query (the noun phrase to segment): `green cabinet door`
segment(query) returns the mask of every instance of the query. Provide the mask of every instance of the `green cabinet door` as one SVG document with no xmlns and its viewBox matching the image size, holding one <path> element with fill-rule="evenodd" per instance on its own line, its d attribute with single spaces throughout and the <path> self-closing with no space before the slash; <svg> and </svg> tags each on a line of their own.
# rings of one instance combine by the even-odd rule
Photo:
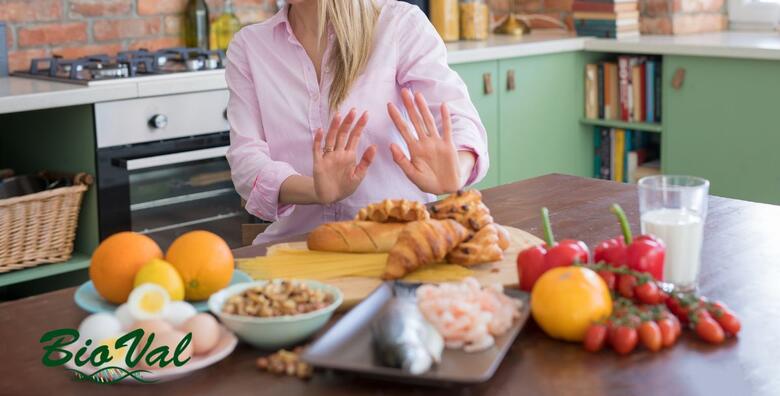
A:
<svg viewBox="0 0 780 396">
<path fill-rule="evenodd" d="M 499 157 L 498 106 L 497 77 L 498 66 L 496 61 L 485 61 L 452 65 L 453 70 L 457 72 L 467 85 L 469 95 L 479 114 L 488 136 L 488 146 L 490 161 L 488 173 L 482 181 L 473 186 L 481 189 L 497 186 L 499 182 Z"/>
<path fill-rule="evenodd" d="M 697 175 L 710 180 L 712 194 L 775 204 L 780 204 L 780 98 L 780 62 L 774 61 L 727 59 L 715 59 L 702 57 L 666 56 L 664 60 L 663 110 L 664 126 L 662 141 L 662 166 L 665 173 Z M 685 71 L 683 83 L 676 90 L 672 85 L 672 79 L 677 70 Z"/>
<path fill-rule="evenodd" d="M 591 176 L 593 156 L 591 127 L 583 129 L 578 120 L 583 111 L 584 79 L 584 65 L 588 55 L 579 52 L 563 53 L 524 57 L 499 61 L 499 129 L 500 133 L 499 162 L 499 172 L 501 184 L 555 172 L 583 176 Z"/>
</svg>

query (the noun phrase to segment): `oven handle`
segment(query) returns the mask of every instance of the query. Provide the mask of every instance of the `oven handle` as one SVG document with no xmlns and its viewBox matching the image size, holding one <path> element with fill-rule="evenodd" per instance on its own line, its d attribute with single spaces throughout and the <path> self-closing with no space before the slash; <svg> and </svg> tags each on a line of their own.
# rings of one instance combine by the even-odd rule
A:
<svg viewBox="0 0 780 396">
<path fill-rule="evenodd" d="M 117 161 L 117 165 L 124 168 L 128 171 L 132 171 L 145 169 L 162 166 L 171 165 L 201 160 L 225 157 L 229 146 L 216 147 L 170 154 L 127 160 L 121 160 Z"/>
</svg>

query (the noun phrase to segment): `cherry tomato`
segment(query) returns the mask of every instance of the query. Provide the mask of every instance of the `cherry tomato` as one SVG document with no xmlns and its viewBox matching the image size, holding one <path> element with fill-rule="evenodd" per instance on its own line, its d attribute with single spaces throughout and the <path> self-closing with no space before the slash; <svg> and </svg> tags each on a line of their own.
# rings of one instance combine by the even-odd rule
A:
<svg viewBox="0 0 780 396">
<path fill-rule="evenodd" d="M 670 311 L 678 318 L 681 323 L 687 323 L 690 310 L 687 306 L 684 306 L 682 301 L 676 296 L 672 295 L 666 300 L 666 304 Z"/>
<path fill-rule="evenodd" d="M 616 277 L 614 273 L 610 271 L 606 270 L 601 270 L 597 272 L 600 277 L 605 281 L 609 290 L 613 290 L 615 289 Z"/>
<path fill-rule="evenodd" d="M 585 350 L 592 352 L 596 352 L 602 349 L 606 342 L 608 330 L 607 326 L 603 324 L 594 324 L 589 327 L 587 331 L 583 342 Z"/>
<path fill-rule="evenodd" d="M 672 323 L 675 333 L 675 339 L 680 337 L 682 333 L 682 328 L 679 319 L 673 315 L 669 314 L 671 315 L 668 315 L 668 318 Z"/>
<path fill-rule="evenodd" d="M 723 342 L 725 335 L 723 330 L 717 322 L 708 315 L 697 315 L 695 321 L 695 325 L 694 329 L 697 335 L 703 340 L 712 344 L 719 344 Z"/>
<path fill-rule="evenodd" d="M 662 343 L 663 347 L 668 347 L 672 346 L 675 342 L 677 338 L 676 332 L 674 328 L 674 324 L 670 318 L 662 318 L 657 323 L 658 327 L 661 334 Z"/>
<path fill-rule="evenodd" d="M 661 331 L 659 327 L 655 322 L 651 321 L 642 322 L 638 329 L 638 335 L 644 346 L 650 351 L 655 352 L 661 349 L 662 345 L 662 335 Z"/>
<path fill-rule="evenodd" d="M 639 302 L 646 304 L 650 304 L 654 305 L 661 302 L 660 291 L 657 285 L 653 281 L 649 281 L 635 287 L 633 291 L 635 295 Z"/>
<path fill-rule="evenodd" d="M 613 348 L 618 354 L 625 355 L 634 350 L 638 342 L 638 334 L 636 329 L 626 326 L 618 326 L 613 333 L 614 337 L 610 338 L 610 342 Z"/>
<path fill-rule="evenodd" d="M 708 310 L 711 315 L 725 331 L 727 336 L 737 335 L 741 328 L 741 324 L 738 318 L 721 303 L 715 302 L 710 304 L 710 309 Z"/>
<path fill-rule="evenodd" d="M 617 289 L 620 294 L 624 297 L 629 298 L 633 298 L 634 294 L 634 288 L 637 282 L 637 280 L 635 276 L 627 274 L 623 274 L 618 277 L 617 282 Z"/>
</svg>

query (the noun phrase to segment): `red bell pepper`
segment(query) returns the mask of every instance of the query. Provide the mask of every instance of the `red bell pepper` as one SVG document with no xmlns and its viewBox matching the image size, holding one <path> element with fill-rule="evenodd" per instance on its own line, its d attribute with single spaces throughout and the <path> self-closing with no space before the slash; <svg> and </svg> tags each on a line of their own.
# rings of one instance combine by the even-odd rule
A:
<svg viewBox="0 0 780 396">
<path fill-rule="evenodd" d="M 662 241 L 649 234 L 633 237 L 625 214 L 619 205 L 613 204 L 611 211 L 617 216 L 623 235 L 599 243 L 594 250 L 594 262 L 602 261 L 617 267 L 626 266 L 636 271 L 648 273 L 658 280 L 663 280 L 663 272 L 665 253 L 665 247 Z"/>
<path fill-rule="evenodd" d="M 530 291 L 538 278 L 545 272 L 551 268 L 570 265 L 576 263 L 587 263 L 589 259 L 589 251 L 587 245 L 581 241 L 568 239 L 555 242 L 549 219 L 549 212 L 547 208 L 542 208 L 542 224 L 546 243 L 528 248 L 520 252 L 517 257 L 517 265 L 520 288 L 526 291 Z"/>
</svg>

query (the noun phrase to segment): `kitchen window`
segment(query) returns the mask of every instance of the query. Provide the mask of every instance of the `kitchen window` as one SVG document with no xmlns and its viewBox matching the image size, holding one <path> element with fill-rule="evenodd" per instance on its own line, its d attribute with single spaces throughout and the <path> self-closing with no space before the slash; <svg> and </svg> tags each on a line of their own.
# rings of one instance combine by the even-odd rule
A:
<svg viewBox="0 0 780 396">
<path fill-rule="evenodd" d="M 780 25 L 780 0 L 728 0 L 728 8 L 730 24 L 732 28 L 739 30 L 756 30 L 777 29 Z"/>
</svg>

